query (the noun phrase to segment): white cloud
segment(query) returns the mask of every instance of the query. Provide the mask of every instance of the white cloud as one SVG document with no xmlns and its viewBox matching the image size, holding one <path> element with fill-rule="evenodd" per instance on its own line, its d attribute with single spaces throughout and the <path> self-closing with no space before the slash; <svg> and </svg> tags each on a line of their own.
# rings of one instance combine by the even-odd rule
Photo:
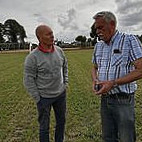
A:
<svg viewBox="0 0 142 142">
<path fill-rule="evenodd" d="M 94 22 L 92 18 L 96 12 L 104 10 L 108 10 L 113 12 L 115 13 L 118 20 L 118 29 L 119 27 L 122 31 L 131 32 L 137 34 L 142 34 L 141 22 L 142 16 L 142 10 L 141 6 L 142 2 L 141 0 L 134 1 L 136 0 L 119 0 L 121 1 L 113 0 L 106 1 L 102 0 L 63 0 L 31 0 L 33 1 L 25 0 L 24 1 L 18 0 L 0 0 L 0 7 L 1 11 L 0 16 L 0 22 L 3 23 L 8 19 L 14 19 L 25 28 L 28 38 L 31 41 L 36 41 L 37 43 L 37 40 L 34 33 L 35 33 L 35 28 L 40 24 L 46 24 L 50 26 L 53 30 L 56 38 L 61 39 L 68 41 L 73 40 L 79 35 L 84 35 L 89 36 L 90 28 L 93 22 Z"/>
<path fill-rule="evenodd" d="M 142 1 L 140 0 L 134 1 L 136 0 L 122 0 L 118 1 L 116 0 L 117 7 L 117 11 L 119 18 L 118 16 L 118 21 L 120 26 L 119 27 L 123 30 L 121 31 L 125 31 L 129 33 L 140 35 L 142 35 L 141 22 L 142 24 L 142 9 L 141 4 L 142 6 Z"/>
</svg>

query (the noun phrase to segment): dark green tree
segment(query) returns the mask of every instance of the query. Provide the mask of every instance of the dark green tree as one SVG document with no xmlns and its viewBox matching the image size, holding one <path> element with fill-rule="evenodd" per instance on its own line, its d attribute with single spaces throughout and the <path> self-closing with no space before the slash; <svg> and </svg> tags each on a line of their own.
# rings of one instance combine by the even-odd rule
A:
<svg viewBox="0 0 142 142">
<path fill-rule="evenodd" d="M 97 41 L 98 35 L 97 37 L 95 26 L 94 28 L 94 23 L 91 27 L 90 37 L 93 38 L 92 43 L 92 45 L 95 45 Z"/>
<path fill-rule="evenodd" d="M 142 35 L 140 36 L 138 36 L 138 37 L 142 44 Z"/>
<path fill-rule="evenodd" d="M 88 45 L 91 46 L 91 40 L 92 42 L 91 38 L 88 38 L 87 41 Z"/>
<path fill-rule="evenodd" d="M 81 46 L 85 46 L 86 38 L 86 36 L 85 36 L 80 35 L 75 38 L 76 41 L 81 43 Z"/>
<path fill-rule="evenodd" d="M 81 42 L 82 38 L 82 35 L 80 35 L 75 38 L 75 39 L 77 42 Z"/>
<path fill-rule="evenodd" d="M 13 42 L 18 43 L 19 42 L 20 43 L 24 43 L 24 38 L 28 37 L 26 35 L 25 29 L 24 31 L 23 25 L 22 27 L 17 21 L 12 19 L 7 19 L 9 20 L 5 21 L 4 26 L 5 26 L 5 30 L 4 34 L 7 35 L 9 42 Z"/>
<path fill-rule="evenodd" d="M 4 41 L 5 41 L 3 37 L 4 35 L 4 26 L 1 22 L 0 25 L 0 43 L 4 43 Z"/>
</svg>

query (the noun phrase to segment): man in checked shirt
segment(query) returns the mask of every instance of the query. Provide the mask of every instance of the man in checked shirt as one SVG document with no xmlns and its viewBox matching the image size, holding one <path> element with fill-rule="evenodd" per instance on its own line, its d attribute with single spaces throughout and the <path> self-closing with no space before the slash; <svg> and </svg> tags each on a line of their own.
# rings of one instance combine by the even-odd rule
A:
<svg viewBox="0 0 142 142">
<path fill-rule="evenodd" d="M 134 99 L 134 94 L 137 88 L 136 82 L 135 81 L 142 78 L 142 45 L 138 39 L 133 35 L 129 35 L 124 33 L 120 33 L 116 28 L 117 23 L 115 15 L 111 12 L 107 11 L 99 12 L 93 17 L 95 21 L 94 24 L 97 34 L 100 40 L 95 46 L 92 61 L 94 65 L 92 72 L 93 86 L 93 90 L 96 95 L 101 95 L 101 110 L 102 130 L 102 134 L 103 142 L 136 142 L 135 125 Z"/>
</svg>

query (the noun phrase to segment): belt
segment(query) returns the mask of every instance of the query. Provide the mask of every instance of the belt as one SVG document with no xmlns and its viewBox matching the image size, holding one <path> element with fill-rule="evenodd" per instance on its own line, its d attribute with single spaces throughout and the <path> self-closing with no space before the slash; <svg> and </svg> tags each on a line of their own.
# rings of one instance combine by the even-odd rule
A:
<svg viewBox="0 0 142 142">
<path fill-rule="evenodd" d="M 133 96 L 134 96 L 134 93 L 128 93 L 120 92 L 122 93 L 111 94 L 107 94 L 103 96 L 102 94 L 102 99 L 104 97 L 114 99 L 128 99 Z"/>
</svg>

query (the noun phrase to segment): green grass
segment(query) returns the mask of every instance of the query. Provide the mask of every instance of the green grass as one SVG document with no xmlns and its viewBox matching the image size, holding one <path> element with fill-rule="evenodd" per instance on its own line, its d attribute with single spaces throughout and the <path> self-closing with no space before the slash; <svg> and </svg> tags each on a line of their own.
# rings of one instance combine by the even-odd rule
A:
<svg viewBox="0 0 142 142">
<path fill-rule="evenodd" d="M 38 142 L 38 130 L 37 113 L 36 106 L 31 98 L 25 90 L 22 83 L 23 79 L 23 63 L 26 55 L 26 53 L 13 53 L 9 54 L 0 54 L 0 142 Z M 100 99 L 92 93 L 91 74 L 91 69 L 92 65 L 91 62 L 92 50 L 79 50 L 75 51 L 66 51 L 65 53 L 68 59 L 69 69 L 69 84 L 67 100 L 67 117 L 65 137 L 65 142 L 101 142 L 101 132 L 100 111 L 99 113 L 100 105 Z M 136 122 L 137 138 L 137 142 L 142 142 L 142 88 L 142 79 L 138 83 L 139 87 L 136 93 Z M 51 138 L 51 142 L 54 142 L 54 129 L 55 121 L 53 113 L 53 110 L 52 110 L 50 130 Z"/>
</svg>

